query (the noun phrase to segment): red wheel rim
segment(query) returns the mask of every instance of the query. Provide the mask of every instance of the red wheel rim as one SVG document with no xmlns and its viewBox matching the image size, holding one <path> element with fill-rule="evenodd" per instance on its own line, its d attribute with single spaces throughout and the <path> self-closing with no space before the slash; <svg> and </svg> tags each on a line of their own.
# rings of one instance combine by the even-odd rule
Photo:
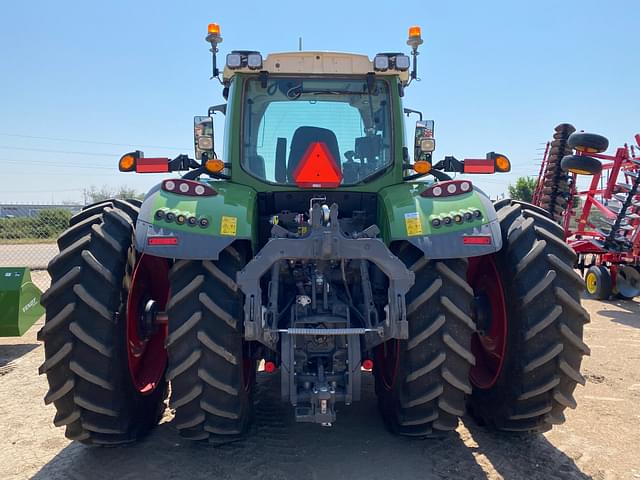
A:
<svg viewBox="0 0 640 480">
<path fill-rule="evenodd" d="M 478 306 L 485 304 L 488 308 L 485 314 L 489 315 L 489 328 L 484 332 L 475 333 L 472 338 L 471 347 L 477 363 L 472 368 L 470 372 L 470 379 L 475 386 L 482 389 L 488 389 L 495 384 L 501 373 L 504 363 L 507 340 L 507 317 L 504 291 L 501 277 L 494 260 L 493 256 L 470 258 L 468 273 L 468 280 L 473 289 Z"/>
<path fill-rule="evenodd" d="M 388 391 L 392 391 L 395 385 L 398 371 L 400 349 L 398 340 L 390 340 L 379 346 L 375 349 L 375 360 L 374 367 L 384 387 Z"/>
<path fill-rule="evenodd" d="M 163 376 L 167 363 L 167 354 L 165 346 L 165 342 L 168 332 L 168 325 L 164 324 L 159 326 L 148 335 L 144 335 L 141 325 L 144 313 L 145 306 L 149 300 L 154 300 L 161 311 L 165 309 L 169 293 L 168 272 L 169 267 L 166 259 L 142 254 L 134 270 L 127 303 L 126 322 L 128 363 L 131 379 L 137 391 L 145 396 L 155 391 Z"/>
</svg>

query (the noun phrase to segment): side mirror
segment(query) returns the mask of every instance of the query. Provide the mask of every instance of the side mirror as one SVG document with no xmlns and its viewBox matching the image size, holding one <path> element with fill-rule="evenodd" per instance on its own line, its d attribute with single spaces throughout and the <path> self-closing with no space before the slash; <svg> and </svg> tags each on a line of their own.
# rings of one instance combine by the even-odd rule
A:
<svg viewBox="0 0 640 480">
<path fill-rule="evenodd" d="M 427 161 L 431 162 L 432 153 L 435 149 L 434 128 L 434 120 L 429 120 L 423 121 L 421 120 L 416 122 L 415 132 L 414 155 L 414 163 L 417 161 Z"/>
<path fill-rule="evenodd" d="M 195 156 L 197 160 L 205 161 L 215 157 L 214 150 L 214 139 L 213 118 L 209 116 L 194 116 L 194 138 Z"/>
</svg>

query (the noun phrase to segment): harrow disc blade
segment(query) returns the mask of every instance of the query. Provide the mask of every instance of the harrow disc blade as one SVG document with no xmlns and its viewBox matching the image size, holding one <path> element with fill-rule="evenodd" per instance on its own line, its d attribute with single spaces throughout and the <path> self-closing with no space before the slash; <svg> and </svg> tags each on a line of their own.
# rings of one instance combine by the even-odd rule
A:
<svg viewBox="0 0 640 480">
<path fill-rule="evenodd" d="M 633 267 L 627 265 L 619 266 L 616 278 L 616 287 L 619 294 L 623 297 L 631 300 L 633 297 L 640 296 L 640 272 Z"/>
</svg>

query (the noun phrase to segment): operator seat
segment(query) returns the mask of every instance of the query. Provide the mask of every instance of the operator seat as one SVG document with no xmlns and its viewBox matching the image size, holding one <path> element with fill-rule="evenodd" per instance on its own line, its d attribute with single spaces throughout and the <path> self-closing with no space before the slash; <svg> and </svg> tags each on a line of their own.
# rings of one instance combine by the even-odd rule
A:
<svg viewBox="0 0 640 480">
<path fill-rule="evenodd" d="M 296 129 L 292 138 L 289 155 L 287 170 L 287 178 L 288 182 L 294 182 L 293 174 L 311 144 L 315 142 L 321 142 L 326 145 L 334 160 L 338 168 L 341 168 L 341 160 L 336 134 L 331 130 L 319 127 L 301 126 Z"/>
</svg>

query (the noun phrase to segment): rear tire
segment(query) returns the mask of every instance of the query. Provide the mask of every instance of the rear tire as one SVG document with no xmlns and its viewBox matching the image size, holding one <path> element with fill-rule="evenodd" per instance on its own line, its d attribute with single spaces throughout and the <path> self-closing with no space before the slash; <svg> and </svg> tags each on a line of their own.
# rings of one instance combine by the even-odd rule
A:
<svg viewBox="0 0 640 480">
<path fill-rule="evenodd" d="M 374 371 L 380 410 L 386 425 L 394 433 L 409 436 L 424 437 L 455 429 L 465 410 L 465 395 L 472 393 L 468 378 L 469 370 L 474 361 L 470 348 L 471 336 L 476 327 L 471 317 L 472 290 L 466 281 L 467 260 L 460 259 L 429 262 L 420 251 L 406 244 L 406 248 L 398 254 L 416 274 L 415 284 L 406 296 L 407 318 L 409 325 L 409 340 L 391 340 L 377 347 Z"/>
<path fill-rule="evenodd" d="M 86 208 L 71 219 L 70 226 L 58 239 L 60 253 L 49 263 L 48 270 L 51 277 L 51 286 L 41 300 L 46 309 L 46 322 L 37 337 L 44 342 L 45 361 L 38 371 L 46 374 L 50 389 L 45 397 L 45 404 L 54 403 L 57 411 L 54 420 L 55 426 L 66 426 L 66 437 L 87 444 L 113 445 L 135 441 L 145 434 L 159 421 L 165 408 L 164 400 L 167 393 L 167 385 L 163 380 L 149 394 L 142 394 L 133 385 L 128 365 L 126 308 L 130 282 L 131 269 L 127 268 L 127 260 L 132 248 L 132 232 L 138 213 L 138 207 L 130 202 L 121 200 L 108 200 Z"/>
<path fill-rule="evenodd" d="M 214 443 L 224 443 L 236 440 L 246 433 L 252 419 L 253 405 L 252 395 L 255 376 L 255 361 L 247 360 L 247 346 L 242 338 L 243 297 L 235 281 L 236 274 L 245 264 L 245 258 L 233 247 L 229 247 L 221 253 L 218 261 L 178 261 L 170 271 L 171 297 L 167 305 L 170 332 L 168 339 L 169 365 L 167 378 L 171 383 L 171 405 L 175 410 L 174 424 L 184 438 L 192 440 L 208 440 Z"/>
<path fill-rule="evenodd" d="M 582 356 L 591 352 L 582 339 L 584 324 L 589 321 L 589 315 L 580 304 L 580 293 L 583 287 L 582 279 L 572 269 L 577 255 L 564 241 L 562 229 L 549 218 L 541 215 L 534 209 L 523 203 L 502 202 L 497 211 L 503 237 L 503 247 L 494 257 L 503 287 L 507 319 L 506 344 L 502 366 L 495 381 L 491 386 L 483 387 L 474 382 L 473 392 L 469 399 L 469 410 L 480 423 L 500 430 L 517 431 L 545 431 L 564 421 L 563 409 L 577 406 L 572 394 L 578 383 L 584 385 L 586 379 L 579 373 Z"/>
</svg>

